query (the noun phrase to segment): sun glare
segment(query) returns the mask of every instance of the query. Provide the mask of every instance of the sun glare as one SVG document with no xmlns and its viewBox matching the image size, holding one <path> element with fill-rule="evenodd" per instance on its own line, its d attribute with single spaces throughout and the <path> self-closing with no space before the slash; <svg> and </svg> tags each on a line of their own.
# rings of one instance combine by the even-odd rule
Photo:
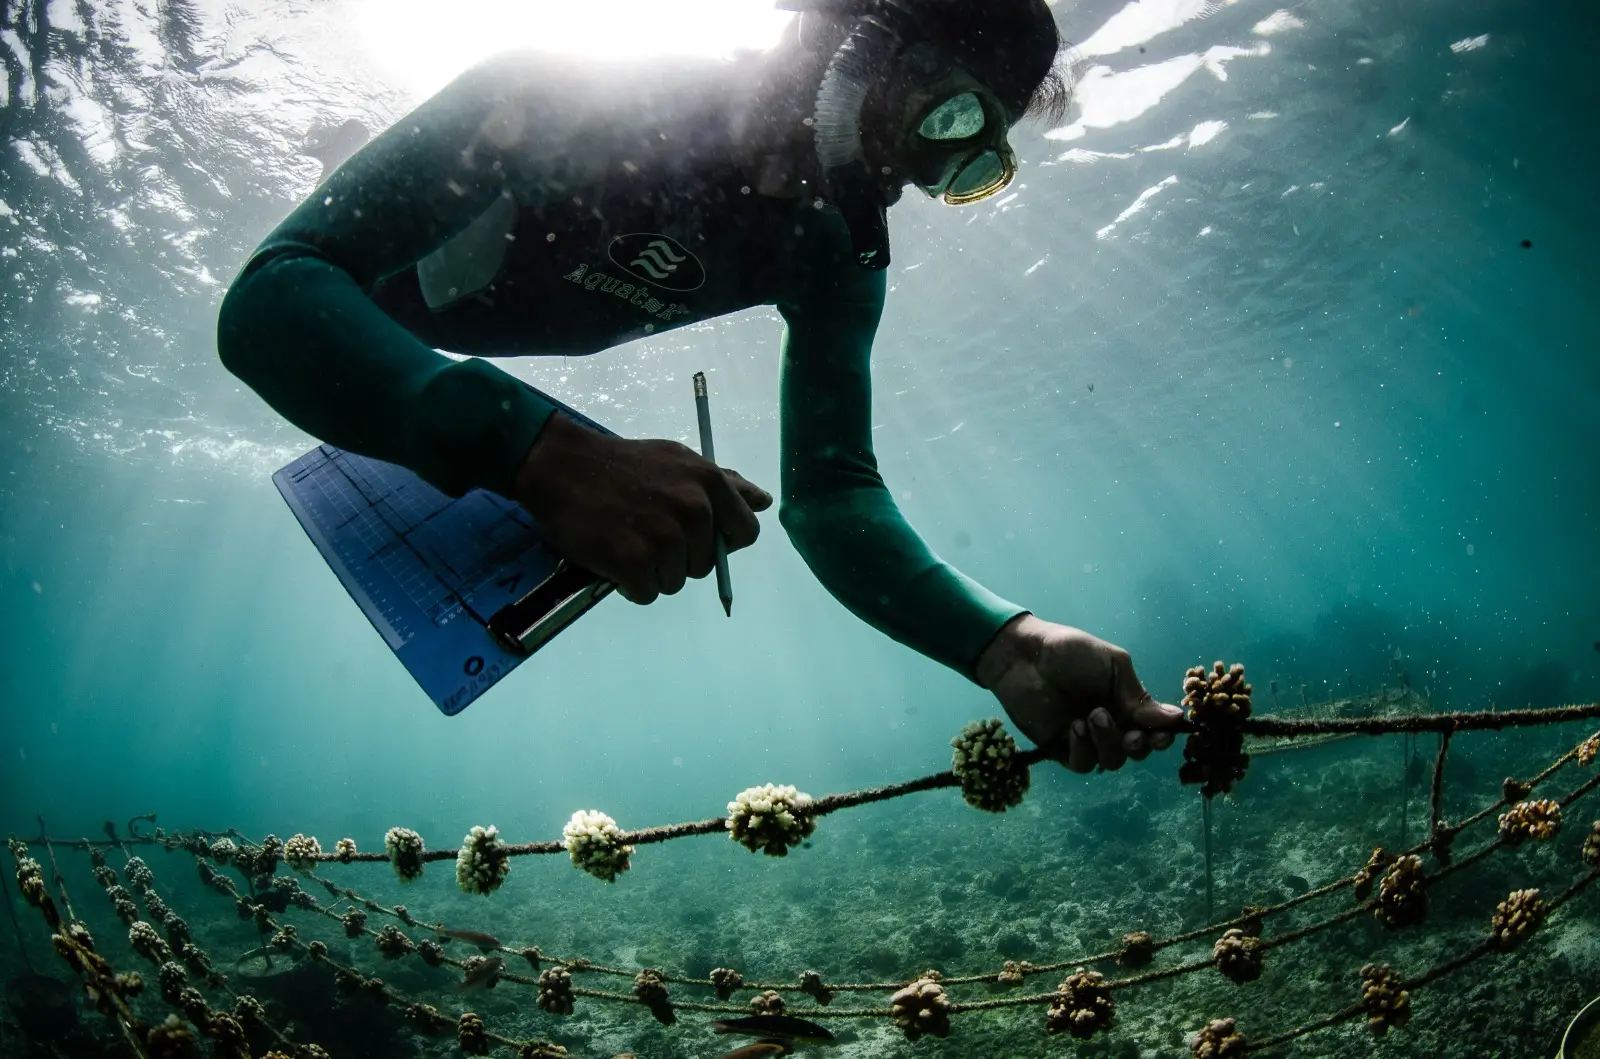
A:
<svg viewBox="0 0 1600 1059">
<path fill-rule="evenodd" d="M 443 4 L 420 0 L 354 0 L 349 9 L 356 39 L 366 59 L 400 87 L 425 96 L 475 62 L 502 50 L 531 47 L 594 56 L 638 56 L 656 54 L 720 56 L 739 48 L 763 48 L 774 42 L 790 14 L 773 9 L 769 0 L 450 0 Z"/>
</svg>

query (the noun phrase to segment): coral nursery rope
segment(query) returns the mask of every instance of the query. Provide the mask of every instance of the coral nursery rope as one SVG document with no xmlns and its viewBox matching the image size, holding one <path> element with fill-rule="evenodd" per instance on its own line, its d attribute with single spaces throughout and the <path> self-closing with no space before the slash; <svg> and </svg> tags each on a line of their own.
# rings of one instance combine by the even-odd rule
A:
<svg viewBox="0 0 1600 1059">
<path fill-rule="evenodd" d="M 405 880 L 421 873 L 421 863 L 455 859 L 457 883 L 472 893 L 497 889 L 510 856 L 570 851 L 574 864 L 606 880 L 625 870 L 634 847 L 692 835 L 727 834 L 753 850 L 781 856 L 811 832 L 816 816 L 929 790 L 959 786 L 969 804 L 996 812 L 1016 804 L 1027 787 L 1027 768 L 1052 756 L 1040 750 L 1020 752 L 994 721 L 970 725 L 955 742 L 954 769 L 901 783 L 810 799 L 788 786 L 753 787 L 728 804 L 730 816 L 624 832 L 598 810 L 575 814 L 563 840 L 507 845 L 493 828 L 473 828 L 462 849 L 425 850 L 416 833 L 394 828 L 386 852 L 361 852 L 346 838 L 330 853 L 306 835 L 253 842 L 236 831 L 136 834 L 131 821 L 126 839 L 107 823 L 107 841 L 52 841 L 42 832 L 31 844 L 43 846 L 67 915 L 62 921 L 27 842 L 12 839 L 19 888 L 56 932 L 55 947 L 92 990 L 118 988 L 69 904 L 53 847 L 85 849 L 136 950 L 161 966 L 163 994 L 224 1057 L 249 1055 L 228 1037 L 254 1002 L 233 992 L 190 938 L 188 925 L 157 895 L 149 868 L 129 848 L 155 845 L 191 853 L 207 888 L 234 899 L 241 917 L 254 920 L 271 953 L 301 952 L 331 968 L 341 991 L 400 1005 L 423 1032 L 457 1031 L 463 1052 L 481 1055 L 498 1046 L 516 1049 L 520 1059 L 566 1055 L 563 1049 L 543 1041 L 520 1041 L 491 1032 L 474 1011 L 451 1017 L 329 957 L 327 943 L 302 939 L 280 913 L 296 907 L 338 924 L 348 938 L 371 938 L 387 961 L 414 955 L 428 963 L 539 990 L 539 1006 L 557 1014 L 572 1012 L 574 998 L 639 1006 L 669 1025 L 675 1010 L 713 1014 L 783 1011 L 783 994 L 806 993 L 817 1003 L 798 1010 L 810 1019 L 892 1019 L 910 1036 L 948 1034 L 951 1014 L 1050 1005 L 1046 1029 L 1085 1038 L 1112 1025 L 1113 994 L 1211 968 L 1240 983 L 1256 978 L 1264 954 L 1370 913 L 1391 930 L 1423 919 L 1425 889 L 1506 847 L 1556 834 L 1564 810 L 1600 785 L 1599 772 L 1558 798 L 1528 800 L 1530 793 L 1572 760 L 1590 766 L 1600 751 L 1600 733 L 1560 756 L 1529 781 L 1505 780 L 1499 799 L 1451 826 L 1439 817 L 1450 734 L 1600 717 L 1600 703 L 1547 709 L 1318 720 L 1251 717 L 1242 666 L 1212 671 L 1190 670 L 1185 701 L 1204 704 L 1175 729 L 1197 734 L 1185 782 L 1207 781 L 1206 796 L 1229 790 L 1248 762 L 1230 732 L 1279 738 L 1335 733 L 1441 732 L 1432 778 L 1428 838 L 1393 858 L 1377 850 L 1363 869 L 1298 896 L 1164 939 L 1133 931 L 1117 949 L 1043 965 L 1007 962 L 1003 970 L 953 978 L 930 970 L 912 982 L 827 984 L 812 970 L 787 983 L 747 983 L 735 972 L 720 968 L 708 980 L 624 969 L 507 946 L 483 934 L 476 957 L 453 959 L 432 939 L 414 940 L 392 923 L 378 930 L 366 925 L 367 912 L 386 915 L 421 933 L 436 930 L 399 905 L 390 907 L 314 873 L 320 863 L 390 861 Z M 1404 981 L 1384 966 L 1363 968 L 1363 1000 L 1269 1037 L 1246 1040 L 1230 1019 L 1212 1021 L 1196 1036 L 1195 1055 L 1258 1052 L 1365 1015 L 1379 1033 L 1409 1017 L 1408 995 L 1489 954 L 1507 951 L 1600 876 L 1599 822 L 1582 852 L 1590 871 L 1547 902 L 1534 889 L 1516 890 L 1496 908 L 1490 937 Z M 1358 902 L 1282 934 L 1261 938 L 1262 920 L 1353 885 Z M 1027 977 L 1077 968 L 1055 991 L 959 1003 L 945 995 L 946 988 L 977 983 L 1017 986 Z M 187 1031 L 175 1017 L 158 1028 L 137 1021 L 119 995 L 104 1002 L 138 1055 L 166 1054 L 152 1042 Z M 1210 955 L 1109 980 L 1083 967 L 1112 962 L 1137 970 L 1159 950 L 1202 939 L 1215 941 Z M 1460 832 L 1506 807 L 1496 835 L 1462 858 L 1451 858 L 1450 843 Z M 105 847 L 121 850 L 128 882 L 155 921 L 167 927 L 170 950 L 104 863 Z M 182 969 L 173 959 L 187 963 L 199 983 L 235 999 L 235 1014 L 210 1009 L 195 988 L 180 989 Z M 714 989 L 723 1002 L 737 991 L 758 993 L 749 1006 L 668 997 L 667 985 Z M 891 1007 L 822 1008 L 835 993 L 891 992 Z M 584 972 L 634 980 L 632 993 L 580 987 L 571 978 Z M 316 1045 L 297 1045 L 262 1019 L 265 1030 L 292 1055 L 324 1057 Z M 325 905 L 300 886 L 301 880 L 323 886 L 335 901 Z M 1438 864 L 1424 872 L 1418 854 L 1432 852 Z M 534 976 L 510 969 L 514 959 L 526 960 Z M 249 888 L 235 884 L 227 869 L 239 870 Z"/>
</svg>

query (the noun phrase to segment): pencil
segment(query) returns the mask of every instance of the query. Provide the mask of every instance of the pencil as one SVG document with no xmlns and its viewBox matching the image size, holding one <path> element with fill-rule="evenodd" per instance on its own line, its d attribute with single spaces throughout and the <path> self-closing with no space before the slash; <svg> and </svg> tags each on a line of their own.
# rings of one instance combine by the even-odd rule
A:
<svg viewBox="0 0 1600 1059">
<path fill-rule="evenodd" d="M 715 463 L 715 458 L 706 379 L 703 372 L 696 372 L 693 377 L 693 383 L 702 454 L 705 459 Z M 716 556 L 715 565 L 718 595 L 727 616 L 731 617 L 733 598 L 725 541 L 719 532 L 716 537 Z"/>
</svg>

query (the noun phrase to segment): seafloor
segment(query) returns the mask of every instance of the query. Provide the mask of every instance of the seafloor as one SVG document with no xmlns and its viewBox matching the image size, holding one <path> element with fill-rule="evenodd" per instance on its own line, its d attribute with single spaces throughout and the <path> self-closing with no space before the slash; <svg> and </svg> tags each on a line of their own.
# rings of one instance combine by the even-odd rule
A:
<svg viewBox="0 0 1600 1059">
<path fill-rule="evenodd" d="M 383 864 L 323 864 L 316 874 L 386 904 L 403 900 L 418 919 L 494 932 L 505 944 L 617 967 L 704 978 L 714 966 L 736 967 L 748 980 L 793 983 L 809 968 L 831 982 L 904 981 L 932 967 L 950 976 L 999 971 L 1004 960 L 1051 963 L 1112 949 L 1130 929 L 1168 936 L 1207 923 L 1199 794 L 1176 783 L 1177 751 L 1111 775 L 1079 777 L 1041 766 L 1025 803 L 999 817 L 970 809 L 949 789 L 826 816 L 808 846 L 783 859 L 754 856 L 721 838 L 701 836 L 641 849 L 631 870 L 610 886 L 574 870 L 563 856 L 517 858 L 505 888 L 486 899 L 458 892 L 447 861 L 403 887 Z M 1235 985 L 1210 968 L 1118 992 L 1115 1027 L 1087 1043 L 1045 1033 L 1043 1005 L 956 1015 L 950 1038 L 909 1041 L 886 1019 L 827 1019 L 838 1043 L 798 1049 L 857 1059 L 911 1055 L 1007 1058 L 1063 1054 L 1147 1059 L 1189 1056 L 1188 1036 L 1208 1019 L 1233 1016 L 1247 1037 L 1273 1035 L 1357 1002 L 1361 964 L 1378 960 L 1410 978 L 1486 937 L 1495 903 L 1525 886 L 1553 895 L 1586 873 L 1577 852 L 1600 804 L 1575 803 L 1554 839 L 1500 850 L 1429 887 L 1427 922 L 1391 933 L 1366 914 L 1267 953 L 1260 980 Z M 1357 870 L 1374 845 L 1401 846 L 1403 789 L 1406 844 L 1424 839 L 1434 736 L 1419 736 L 1408 782 L 1398 735 L 1257 757 L 1238 792 L 1213 804 L 1215 920 L 1248 905 L 1278 902 Z M 1411 1023 L 1378 1038 L 1358 1019 L 1259 1054 L 1305 1057 L 1406 1056 L 1550 1059 L 1565 1024 L 1600 984 L 1600 886 L 1577 895 L 1516 950 L 1483 958 L 1413 995 Z M 338 994 L 329 971 L 310 960 L 265 973 L 259 960 L 233 961 L 262 942 L 253 924 L 239 921 L 233 902 L 201 887 L 190 855 L 146 847 L 156 886 L 237 989 L 263 999 L 272 1020 L 341 1059 L 459 1056 L 454 1033 L 416 1035 L 397 1007 Z M 279 918 L 405 995 L 433 1002 L 449 1016 L 469 1008 L 506 1038 L 555 1040 L 576 1056 L 715 1057 L 744 1041 L 712 1034 L 709 1015 L 683 1011 L 673 1027 L 659 1025 L 643 1007 L 581 998 L 570 1017 L 541 1012 L 530 987 L 502 981 L 495 989 L 458 993 L 459 970 L 381 957 L 368 938 L 348 943 L 334 921 L 294 908 Z M 1444 818 L 1457 819 L 1499 798 L 1502 776 L 1530 777 L 1589 733 L 1572 725 L 1518 734 L 1456 736 L 1447 762 Z M 21 1031 L 11 1010 L 0 1030 L 0 1054 L 18 1057 L 123 1055 L 106 1023 L 84 1005 L 73 1022 Z M 133 955 L 82 852 L 58 852 L 75 907 L 117 969 L 153 970 Z M 1348 887 L 1267 920 L 1264 939 L 1352 906 Z M 963 1002 L 1054 990 L 1063 973 L 1034 975 L 1015 993 L 995 984 L 953 986 L 951 998 Z M 65 979 L 33 910 L 18 908 L 34 964 Z M 887 994 L 839 994 L 826 1010 L 802 994 L 788 993 L 791 1014 L 887 1005 Z M 1600 767 L 1569 763 L 1539 793 L 1558 798 Z M 1210 938 L 1157 953 L 1154 969 L 1207 956 Z M 1456 839 L 1458 860 L 1495 837 L 1493 815 Z M 626 993 L 629 980 L 579 973 L 574 984 Z M 149 1017 L 167 1014 L 153 987 L 138 1002 Z M 715 1000 L 707 989 L 673 987 L 673 1000 Z M 430 845 L 453 845 L 458 835 L 427 835 Z M 1129 974 L 1109 961 L 1095 966 L 1111 977 Z M 377 848 L 382 836 L 356 836 L 363 848 Z M 461 959 L 471 951 L 458 942 L 446 951 Z"/>
</svg>

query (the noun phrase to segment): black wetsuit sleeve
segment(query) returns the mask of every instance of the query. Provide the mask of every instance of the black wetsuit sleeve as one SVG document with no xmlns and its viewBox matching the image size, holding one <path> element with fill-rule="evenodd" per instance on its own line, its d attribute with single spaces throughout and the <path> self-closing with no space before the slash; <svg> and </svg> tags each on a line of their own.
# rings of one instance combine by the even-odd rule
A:
<svg viewBox="0 0 1600 1059">
<path fill-rule="evenodd" d="M 777 307 L 786 322 L 781 373 L 782 523 L 799 552 L 824 586 L 853 613 L 895 639 L 973 679 L 977 659 L 1003 625 L 1026 610 L 1005 601 L 939 559 L 904 519 L 879 473 L 872 447 L 870 354 L 884 299 L 885 275 L 841 263 L 829 279 L 815 280 Z"/>
<path fill-rule="evenodd" d="M 217 345 L 224 364 L 296 425 L 331 444 L 409 467 L 452 496 L 478 486 L 508 494 L 522 460 L 552 412 L 552 406 L 505 372 L 482 360 L 452 361 L 417 339 L 366 296 L 374 282 L 414 265 L 458 233 L 513 188 L 521 201 L 547 199 L 591 175 L 577 168 L 604 164 L 604 152 L 575 150 L 584 133 L 559 97 L 543 87 L 559 79 L 513 55 L 475 68 L 423 104 L 346 162 L 268 237 L 232 284 L 219 313 Z"/>
</svg>

